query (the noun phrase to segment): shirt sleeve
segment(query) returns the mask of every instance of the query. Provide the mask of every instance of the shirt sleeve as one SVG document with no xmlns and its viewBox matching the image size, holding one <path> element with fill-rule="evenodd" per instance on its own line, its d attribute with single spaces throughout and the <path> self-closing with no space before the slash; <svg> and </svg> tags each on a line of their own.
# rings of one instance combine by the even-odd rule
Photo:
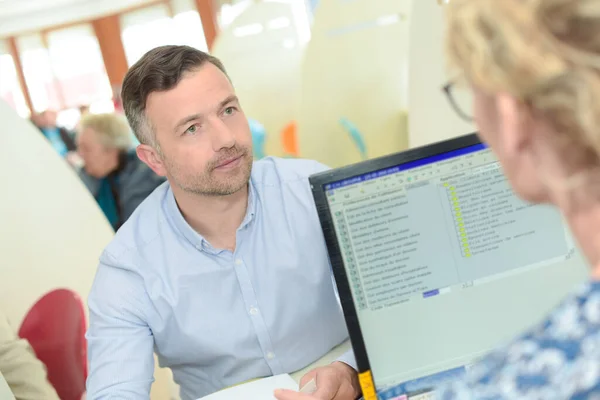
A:
<svg viewBox="0 0 600 400">
<path fill-rule="evenodd" d="M 337 359 L 336 361 L 342 362 L 348 365 L 354 369 L 354 370 L 358 371 L 357 365 L 353 351 L 353 349 L 350 349 Z"/>
<path fill-rule="evenodd" d="M 141 278 L 136 272 L 118 265 L 116 261 L 105 253 L 98 269 L 88 300 L 90 325 L 86 337 L 88 341 L 89 375 L 87 382 L 87 399 L 92 400 L 119 398 L 126 398 L 132 400 L 149 398 L 154 372 L 153 343 L 153 335 L 147 323 L 147 316 L 151 309 L 151 305 Z"/>
<path fill-rule="evenodd" d="M 48 381 L 45 366 L 36 356 L 28 341 L 18 337 L 4 316 L 0 315 L 0 372 L 16 398 L 22 400 L 60 400 L 55 390 Z"/>
</svg>

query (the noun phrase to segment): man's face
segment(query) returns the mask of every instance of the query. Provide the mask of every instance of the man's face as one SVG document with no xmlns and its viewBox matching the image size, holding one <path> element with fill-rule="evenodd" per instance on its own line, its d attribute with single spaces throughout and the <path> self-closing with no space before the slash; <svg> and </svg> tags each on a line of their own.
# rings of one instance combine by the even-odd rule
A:
<svg viewBox="0 0 600 400">
<path fill-rule="evenodd" d="M 78 152 L 84 162 L 85 171 L 91 176 L 97 178 L 102 178 L 108 175 L 115 169 L 118 164 L 119 151 L 115 149 L 108 149 L 99 141 L 97 133 L 92 128 L 84 128 L 79 134 L 77 138 Z"/>
<path fill-rule="evenodd" d="M 186 192 L 202 195 L 220 196 L 232 194 L 244 188 L 249 180 L 252 164 L 252 139 L 248 122 L 241 108 L 232 86 L 225 74 L 212 64 L 207 63 L 196 70 L 187 72 L 175 88 L 162 92 L 154 92 L 147 98 L 146 115 L 154 131 L 160 151 L 151 150 L 159 161 L 158 165 L 150 165 L 158 174 L 167 176 L 170 182 Z"/>
</svg>

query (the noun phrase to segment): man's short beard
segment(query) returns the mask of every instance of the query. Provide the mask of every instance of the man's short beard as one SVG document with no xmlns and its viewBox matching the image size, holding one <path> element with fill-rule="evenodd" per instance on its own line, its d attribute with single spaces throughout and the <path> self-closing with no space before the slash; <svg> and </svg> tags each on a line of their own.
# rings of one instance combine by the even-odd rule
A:
<svg viewBox="0 0 600 400">
<path fill-rule="evenodd" d="M 253 160 L 252 153 L 247 149 L 243 149 L 237 148 L 237 150 L 230 151 L 213 162 L 209 163 L 206 169 L 202 174 L 194 176 L 186 176 L 181 173 L 181 169 L 164 158 L 163 159 L 168 170 L 171 183 L 177 185 L 181 190 L 194 195 L 211 197 L 232 195 L 245 188 L 250 178 Z M 240 173 L 234 176 L 230 180 L 224 181 L 216 181 L 212 179 L 212 173 L 218 164 L 226 159 L 241 154 L 242 154 L 239 167 L 241 169 Z"/>
</svg>

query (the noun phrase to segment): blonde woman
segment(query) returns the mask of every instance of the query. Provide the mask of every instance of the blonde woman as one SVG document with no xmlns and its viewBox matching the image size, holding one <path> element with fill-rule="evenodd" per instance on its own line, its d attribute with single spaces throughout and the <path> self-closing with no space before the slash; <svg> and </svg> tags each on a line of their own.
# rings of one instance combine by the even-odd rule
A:
<svg viewBox="0 0 600 400">
<path fill-rule="evenodd" d="M 590 265 L 590 280 L 571 295 L 540 324 L 502 348 L 487 356 L 468 373 L 464 381 L 452 383 L 435 391 L 438 399 L 600 399 L 600 0 L 450 0 L 447 6 L 447 48 L 451 63 L 459 72 L 459 80 L 445 88 L 452 96 L 452 88 L 461 83 L 474 93 L 474 110 L 456 110 L 463 116 L 473 115 L 482 138 L 494 151 L 516 193 L 525 200 L 535 203 L 551 203 L 561 210 Z M 317 399 L 313 396 L 284 392 L 277 394 L 279 400 Z"/>
<path fill-rule="evenodd" d="M 438 397 L 444 399 L 482 398 L 539 399 L 583 399 L 600 398 L 600 280 L 600 200 L 600 0 L 452 0 L 448 6 L 448 27 L 447 46 L 450 59 L 474 94 L 474 117 L 483 140 L 488 143 L 499 159 L 516 193 L 524 199 L 536 203 L 551 203 L 561 210 L 587 259 L 591 270 L 590 281 L 571 295 L 541 323 L 510 344 L 488 356 L 471 371 L 466 380 L 438 390 Z"/>
</svg>

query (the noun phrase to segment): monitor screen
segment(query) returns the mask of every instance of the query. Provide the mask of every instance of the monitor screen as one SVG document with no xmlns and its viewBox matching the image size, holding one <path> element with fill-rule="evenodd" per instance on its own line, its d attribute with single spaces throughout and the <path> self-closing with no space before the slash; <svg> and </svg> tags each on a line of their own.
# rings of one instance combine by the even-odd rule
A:
<svg viewBox="0 0 600 400">
<path fill-rule="evenodd" d="M 537 322 L 571 289 L 585 278 L 586 268 L 558 211 L 549 206 L 528 204 L 516 197 L 491 151 L 482 143 L 323 185 L 375 383 L 382 399 L 395 399 L 411 393 L 414 398 L 425 398 L 438 377 L 457 377 L 478 357 Z"/>
</svg>

